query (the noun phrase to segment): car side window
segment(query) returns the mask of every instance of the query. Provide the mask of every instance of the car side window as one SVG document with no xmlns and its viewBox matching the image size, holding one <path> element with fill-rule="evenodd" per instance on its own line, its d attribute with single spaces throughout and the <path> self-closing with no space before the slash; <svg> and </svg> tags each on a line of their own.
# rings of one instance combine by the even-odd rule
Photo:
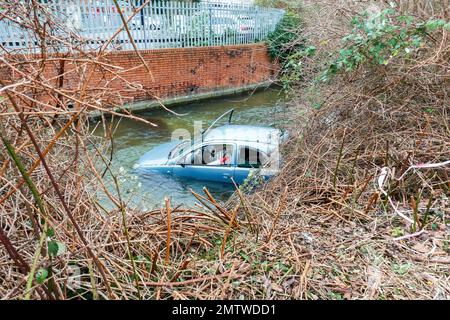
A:
<svg viewBox="0 0 450 320">
<path fill-rule="evenodd" d="M 250 147 L 246 146 L 239 146 L 239 152 L 237 166 L 243 168 L 255 168 L 264 167 L 268 165 L 269 161 L 269 157 L 263 152 L 255 148 Z"/>
<path fill-rule="evenodd" d="M 177 164 L 186 165 L 193 165 L 194 163 L 193 151 L 191 151 L 185 156 L 177 161 Z"/>
<path fill-rule="evenodd" d="M 207 145 L 202 147 L 202 164 L 210 166 L 227 166 L 231 165 L 232 156 L 233 152 L 233 145 L 229 144 L 213 144 Z"/>
<path fill-rule="evenodd" d="M 234 146 L 230 144 L 212 144 L 203 146 L 192 151 L 180 160 L 179 159 L 178 164 L 191 165 L 223 166 L 231 166 L 232 157 Z"/>
</svg>

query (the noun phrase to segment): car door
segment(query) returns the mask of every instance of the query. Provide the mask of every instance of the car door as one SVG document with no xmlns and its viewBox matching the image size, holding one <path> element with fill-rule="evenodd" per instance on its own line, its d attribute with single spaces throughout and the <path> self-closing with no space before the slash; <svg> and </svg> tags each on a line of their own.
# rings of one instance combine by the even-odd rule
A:
<svg viewBox="0 0 450 320">
<path fill-rule="evenodd" d="M 247 178 L 251 171 L 256 171 L 267 163 L 268 157 L 264 152 L 259 149 L 255 147 L 251 147 L 246 145 L 240 145 L 237 151 L 237 155 L 236 166 L 234 174 L 234 181 L 238 184 L 240 184 Z"/>
<path fill-rule="evenodd" d="M 208 181 L 227 183 L 232 183 L 231 179 L 234 175 L 235 153 L 235 145 L 228 143 L 212 143 L 208 144 L 205 144 L 190 151 L 179 160 L 177 162 L 173 170 L 174 175 L 184 178 Z"/>
</svg>

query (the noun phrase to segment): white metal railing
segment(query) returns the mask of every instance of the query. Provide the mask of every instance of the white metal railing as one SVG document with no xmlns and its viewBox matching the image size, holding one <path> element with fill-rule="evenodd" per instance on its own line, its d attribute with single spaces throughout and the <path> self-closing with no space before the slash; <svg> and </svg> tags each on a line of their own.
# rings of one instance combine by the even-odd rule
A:
<svg viewBox="0 0 450 320">
<path fill-rule="evenodd" d="M 261 41 L 274 29 L 284 14 L 283 10 L 246 5 L 219 3 L 195 3 L 171 1 L 151 1 L 139 12 L 135 14 L 139 6 L 143 4 L 146 0 L 137 0 L 129 1 L 119 0 L 118 3 L 126 20 L 136 14 L 127 24 L 136 45 L 140 49 L 172 48 L 183 47 L 217 46 L 243 44 Z M 118 30 L 122 25 L 122 20 L 113 0 L 94 1 L 90 0 L 42 0 L 40 1 L 51 14 L 53 19 L 61 26 L 60 31 L 54 29 L 55 34 L 60 33 L 59 37 L 71 42 L 77 42 L 85 49 L 95 50 L 106 43 Z M 20 17 L 19 21 L 4 19 L 0 20 L 0 51 L 5 50 L 25 50 L 39 53 L 41 43 L 36 34 L 20 26 Z M 108 50 L 129 50 L 133 47 L 126 32 L 122 30 L 109 45 Z M 59 43 L 57 48 L 52 50 L 65 51 L 64 46 Z"/>
</svg>

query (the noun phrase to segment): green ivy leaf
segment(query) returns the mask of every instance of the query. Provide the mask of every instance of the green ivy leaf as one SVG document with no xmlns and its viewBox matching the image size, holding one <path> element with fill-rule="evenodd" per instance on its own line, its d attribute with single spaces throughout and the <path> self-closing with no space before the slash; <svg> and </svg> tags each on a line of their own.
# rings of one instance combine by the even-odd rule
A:
<svg viewBox="0 0 450 320">
<path fill-rule="evenodd" d="M 58 256 L 62 254 L 66 251 L 66 247 L 65 244 L 55 241 L 49 241 L 47 245 L 48 247 L 48 254 L 54 257 Z"/>
<path fill-rule="evenodd" d="M 306 48 L 305 51 L 306 55 L 309 57 L 314 56 L 316 52 L 316 47 L 314 46 L 310 46 Z"/>
<path fill-rule="evenodd" d="M 48 252 L 50 256 L 56 257 L 58 252 L 58 243 L 55 241 L 49 241 L 47 244 Z"/>
<path fill-rule="evenodd" d="M 391 46 L 391 47 L 395 47 L 398 43 L 398 42 L 396 38 L 392 38 L 388 41 Z"/>
<path fill-rule="evenodd" d="M 419 36 L 414 36 L 412 42 L 412 44 L 416 47 L 420 47 L 422 43 L 422 38 Z"/>
<path fill-rule="evenodd" d="M 317 110 L 319 110 L 321 108 L 322 104 L 318 102 L 317 102 L 313 104 L 313 108 Z"/>
<path fill-rule="evenodd" d="M 392 8 L 388 8 L 384 10 L 383 10 L 382 14 L 385 15 L 395 15 L 396 13 L 396 11 Z"/>
<path fill-rule="evenodd" d="M 55 233 L 53 228 L 49 228 L 47 231 L 47 235 L 48 237 L 52 237 L 56 234 Z"/>
<path fill-rule="evenodd" d="M 440 20 L 430 20 L 426 22 L 426 27 L 429 31 L 433 31 L 445 26 L 445 21 L 438 19 Z"/>
<path fill-rule="evenodd" d="M 329 67 L 329 71 L 332 75 L 336 74 L 338 70 L 338 66 L 335 64 L 331 64 Z"/>
<path fill-rule="evenodd" d="M 401 22 L 405 22 L 408 26 L 411 25 L 414 20 L 414 17 L 410 15 L 406 16 L 402 16 L 398 17 L 398 21 Z"/>
<path fill-rule="evenodd" d="M 36 281 L 40 284 L 44 283 L 48 276 L 48 270 L 43 268 L 40 268 L 36 273 L 35 275 Z"/>
<path fill-rule="evenodd" d="M 250 262 L 250 257 L 242 251 L 239 252 L 241 257 L 247 262 Z"/>
</svg>

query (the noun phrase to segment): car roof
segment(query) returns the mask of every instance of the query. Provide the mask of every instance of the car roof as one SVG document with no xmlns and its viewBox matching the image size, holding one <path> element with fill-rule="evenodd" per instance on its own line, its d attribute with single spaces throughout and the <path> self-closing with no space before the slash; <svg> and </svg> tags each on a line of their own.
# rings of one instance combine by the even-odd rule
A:
<svg viewBox="0 0 450 320">
<path fill-rule="evenodd" d="M 245 142 L 263 143 L 270 144 L 277 144 L 279 140 L 278 139 L 281 133 L 279 129 L 268 127 L 259 126 L 243 125 L 226 125 L 219 127 L 215 128 L 205 134 L 203 141 L 206 142 L 220 141 Z"/>
</svg>

